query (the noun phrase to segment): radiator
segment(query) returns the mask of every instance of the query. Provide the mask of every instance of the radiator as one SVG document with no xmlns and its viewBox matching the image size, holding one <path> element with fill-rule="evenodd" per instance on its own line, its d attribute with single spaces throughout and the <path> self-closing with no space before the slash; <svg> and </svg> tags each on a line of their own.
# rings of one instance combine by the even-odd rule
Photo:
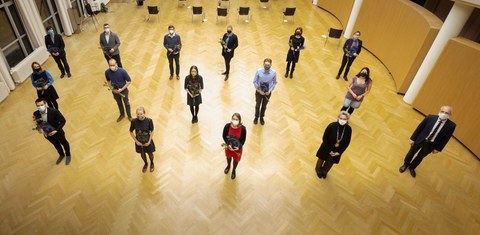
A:
<svg viewBox="0 0 480 235">
<path fill-rule="evenodd" d="M 41 46 L 35 50 L 18 64 L 15 67 L 11 68 L 10 73 L 13 79 L 16 83 L 21 83 L 25 81 L 29 77 L 32 72 L 31 66 L 32 62 L 37 62 L 41 64 L 42 64 L 48 59 L 49 55 L 45 47 Z"/>
</svg>

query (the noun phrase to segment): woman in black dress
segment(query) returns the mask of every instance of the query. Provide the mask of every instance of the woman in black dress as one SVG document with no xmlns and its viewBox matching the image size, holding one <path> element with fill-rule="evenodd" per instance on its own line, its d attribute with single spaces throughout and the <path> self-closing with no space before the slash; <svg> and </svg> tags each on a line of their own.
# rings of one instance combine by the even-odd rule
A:
<svg viewBox="0 0 480 235">
<path fill-rule="evenodd" d="M 192 124 L 198 122 L 198 118 L 199 106 L 202 102 L 202 98 L 201 93 L 204 88 L 203 81 L 203 77 L 198 74 L 198 70 L 197 66 L 193 65 L 194 66 L 191 66 L 189 75 L 185 77 L 184 89 L 186 90 L 187 94 L 187 104 L 190 106 L 190 110 L 192 115 Z"/>
<path fill-rule="evenodd" d="M 54 80 L 50 73 L 46 70 L 42 70 L 41 65 L 37 62 L 33 62 L 31 66 L 33 71 L 30 77 L 32 82 L 33 87 L 37 90 L 37 95 L 39 99 L 44 99 L 50 108 L 58 109 L 58 104 L 56 101 L 59 97 L 53 85 Z"/>
<path fill-rule="evenodd" d="M 150 172 L 154 172 L 154 157 L 153 152 L 155 152 L 155 145 L 153 141 L 153 137 L 154 125 L 152 119 L 145 117 L 145 110 L 143 107 L 139 107 L 136 111 L 137 118 L 133 119 L 131 122 L 130 130 L 130 134 L 133 139 L 135 143 L 136 152 L 141 154 L 141 156 L 144 162 L 144 166 L 141 172 L 145 173 L 148 167 L 148 163 L 146 158 L 146 154 L 148 154 L 150 161 Z"/>
<path fill-rule="evenodd" d="M 338 116 L 338 120 L 329 124 L 325 130 L 323 137 L 323 142 L 318 150 L 316 155 L 318 159 L 315 170 L 319 178 L 326 178 L 328 172 L 334 164 L 338 164 L 340 160 L 342 154 L 346 149 L 350 142 L 352 130 L 348 124 L 349 114 L 345 111 L 341 111 Z"/>
<path fill-rule="evenodd" d="M 295 69 L 295 66 L 298 61 L 300 53 L 300 50 L 303 49 L 305 38 L 302 36 L 303 30 L 300 26 L 295 30 L 295 34 L 290 36 L 289 42 L 289 46 L 290 48 L 287 54 L 287 58 L 286 60 L 287 64 L 286 69 L 285 78 L 289 76 L 291 78 L 293 78 L 293 73 Z"/>
</svg>

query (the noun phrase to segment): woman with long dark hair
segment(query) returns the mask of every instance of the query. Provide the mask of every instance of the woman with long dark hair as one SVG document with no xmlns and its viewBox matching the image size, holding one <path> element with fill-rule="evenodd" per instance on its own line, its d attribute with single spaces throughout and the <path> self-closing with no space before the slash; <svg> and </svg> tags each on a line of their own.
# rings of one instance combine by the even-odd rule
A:
<svg viewBox="0 0 480 235">
<path fill-rule="evenodd" d="M 192 65 L 190 69 L 189 75 L 186 76 L 184 84 L 184 89 L 186 90 L 187 94 L 187 105 L 189 105 L 192 116 L 192 124 L 198 122 L 198 118 L 199 106 L 202 102 L 202 98 L 201 93 L 204 88 L 203 80 L 202 76 L 199 75 L 197 66 L 193 65 Z"/>
<path fill-rule="evenodd" d="M 370 77 L 370 71 L 368 67 L 363 67 L 357 75 L 353 77 L 351 81 L 347 85 L 348 90 L 346 94 L 343 106 L 341 109 L 343 111 L 347 111 L 351 115 L 355 109 L 359 108 L 364 98 L 371 90 L 373 81 Z"/>
<path fill-rule="evenodd" d="M 289 76 L 291 78 L 293 78 L 293 73 L 295 69 L 295 66 L 299 59 L 300 54 L 300 50 L 303 49 L 305 38 L 302 36 L 303 30 L 301 27 L 299 27 L 295 29 L 295 33 L 294 34 L 290 36 L 289 41 L 289 51 L 288 51 L 286 60 L 287 64 L 286 69 L 285 78 Z"/>
<path fill-rule="evenodd" d="M 37 62 L 33 62 L 31 66 L 33 71 L 30 76 L 33 87 L 37 90 L 37 95 L 39 99 L 44 99 L 50 108 L 58 109 L 58 105 L 57 101 L 56 101 L 59 97 L 53 85 L 54 80 L 51 74 L 47 71 L 42 69 L 41 65 Z"/>
</svg>

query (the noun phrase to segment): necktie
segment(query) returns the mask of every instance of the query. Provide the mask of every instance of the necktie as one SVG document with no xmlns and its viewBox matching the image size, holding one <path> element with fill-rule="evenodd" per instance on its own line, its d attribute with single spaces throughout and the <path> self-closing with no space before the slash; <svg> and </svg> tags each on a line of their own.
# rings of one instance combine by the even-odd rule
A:
<svg viewBox="0 0 480 235">
<path fill-rule="evenodd" d="M 433 131 L 427 138 L 427 142 L 432 142 L 432 140 L 437 133 L 442 123 L 442 122 L 443 121 L 439 120 L 436 126 Z"/>
</svg>

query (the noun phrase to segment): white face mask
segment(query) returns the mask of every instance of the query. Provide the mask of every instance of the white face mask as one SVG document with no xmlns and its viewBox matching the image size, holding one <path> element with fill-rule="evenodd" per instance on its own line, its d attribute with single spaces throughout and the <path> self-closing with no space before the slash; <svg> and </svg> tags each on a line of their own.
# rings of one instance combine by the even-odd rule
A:
<svg viewBox="0 0 480 235">
<path fill-rule="evenodd" d="M 357 40 L 359 37 L 360 36 L 355 35 L 354 34 L 353 39 Z"/>
<path fill-rule="evenodd" d="M 169 30 L 169 32 L 172 36 L 174 34 L 174 30 Z"/>
<path fill-rule="evenodd" d="M 439 113 L 439 115 L 440 119 L 445 120 L 447 120 L 449 117 L 449 115 L 444 113 Z"/>
<path fill-rule="evenodd" d="M 238 126 L 239 125 L 239 121 L 237 120 L 232 120 L 232 124 L 235 126 Z"/>
<path fill-rule="evenodd" d="M 45 112 L 46 108 L 45 105 L 40 105 L 42 106 L 37 107 L 38 111 L 43 112 Z"/>
<path fill-rule="evenodd" d="M 339 118 L 338 123 L 343 126 L 344 125 L 348 122 L 345 120 L 340 119 Z"/>
<path fill-rule="evenodd" d="M 106 34 L 110 33 L 110 29 L 109 28 L 106 28 L 104 29 L 105 33 L 108 33 Z"/>
</svg>

